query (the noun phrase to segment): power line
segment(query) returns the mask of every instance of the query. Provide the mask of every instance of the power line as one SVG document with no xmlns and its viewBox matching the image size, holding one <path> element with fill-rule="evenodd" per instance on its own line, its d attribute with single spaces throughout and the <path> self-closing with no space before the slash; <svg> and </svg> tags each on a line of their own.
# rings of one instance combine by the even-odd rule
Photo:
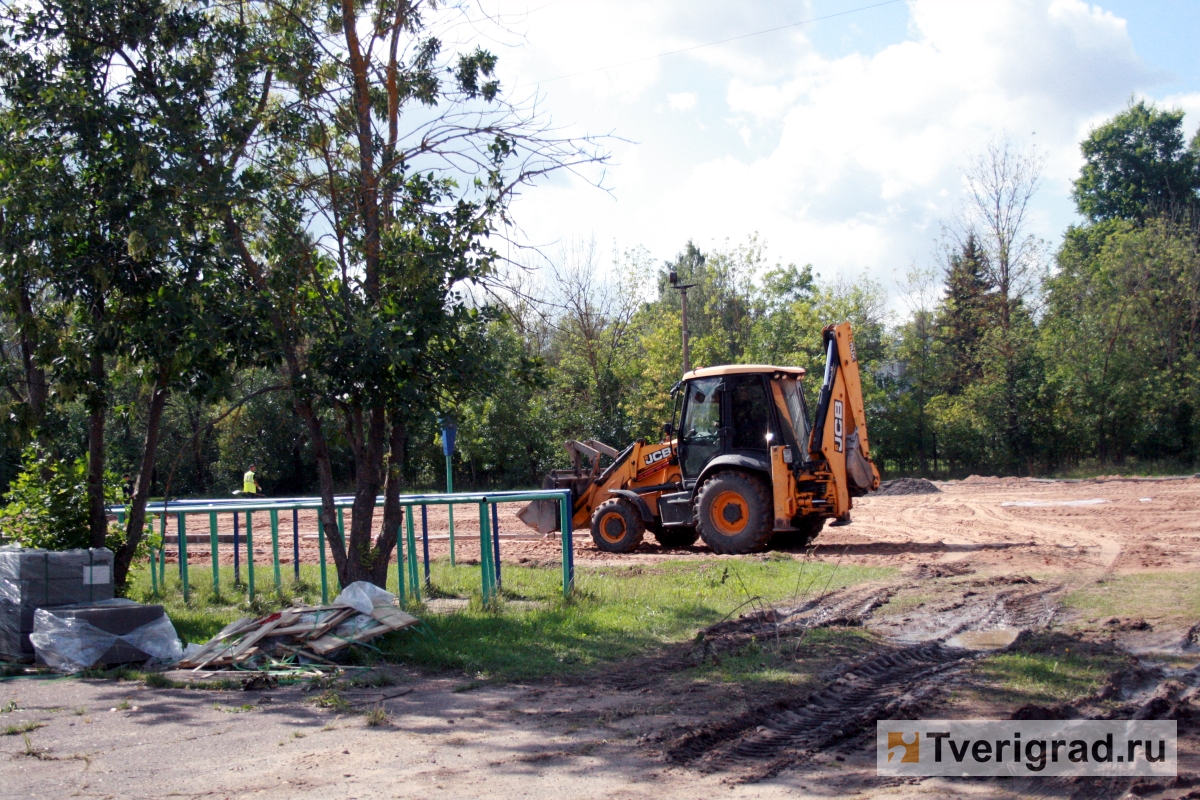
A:
<svg viewBox="0 0 1200 800">
<path fill-rule="evenodd" d="M 616 68 L 689 52 L 708 47 L 749 38 L 851 14 L 897 3 L 902 0 L 886 0 L 881 2 L 824 16 L 787 24 L 767 29 L 667 52 L 582 71 L 536 82 L 542 84 Z"/>
</svg>

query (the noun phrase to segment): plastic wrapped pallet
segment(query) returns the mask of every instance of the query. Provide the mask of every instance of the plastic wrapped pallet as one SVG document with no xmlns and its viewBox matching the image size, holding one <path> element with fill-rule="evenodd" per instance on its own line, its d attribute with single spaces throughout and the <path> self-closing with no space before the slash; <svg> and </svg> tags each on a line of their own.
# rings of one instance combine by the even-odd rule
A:
<svg viewBox="0 0 1200 800">
<path fill-rule="evenodd" d="M 38 609 L 35 613 L 34 631 L 30 636 L 39 662 L 67 672 L 77 672 L 93 666 L 152 661 L 173 663 L 183 656 L 183 648 L 171 622 L 160 605 L 144 605 L 120 599 L 89 605 Z"/>
<path fill-rule="evenodd" d="M 0 548 L 0 599 L 7 599 L 22 606 L 44 607 L 94 602 L 113 598 L 113 552 L 105 548 L 52 551 L 9 546 Z"/>
<path fill-rule="evenodd" d="M 106 549 L 53 551 L 8 546 L 0 548 L 0 660 L 31 660 L 35 651 L 28 637 L 33 630 L 35 610 L 40 608 L 106 601 L 113 599 L 113 553 Z"/>
</svg>

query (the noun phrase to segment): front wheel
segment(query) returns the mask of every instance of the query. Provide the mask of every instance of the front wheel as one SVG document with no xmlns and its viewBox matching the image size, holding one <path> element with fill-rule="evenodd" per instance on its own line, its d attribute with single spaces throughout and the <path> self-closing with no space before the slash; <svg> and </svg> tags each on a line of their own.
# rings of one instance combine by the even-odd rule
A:
<svg viewBox="0 0 1200 800">
<path fill-rule="evenodd" d="M 704 483 L 700 490 L 696 505 L 697 528 L 701 537 L 717 554 L 743 554 L 762 549 L 771 537 L 773 530 L 773 504 L 770 490 L 760 478 L 745 472 L 726 471 L 718 473 Z"/>
<path fill-rule="evenodd" d="M 637 509 L 624 499 L 615 498 L 603 502 L 593 513 L 591 523 L 591 533 L 597 548 L 605 552 L 626 553 L 635 550 L 642 542 L 645 531 L 645 526 Z"/>
</svg>

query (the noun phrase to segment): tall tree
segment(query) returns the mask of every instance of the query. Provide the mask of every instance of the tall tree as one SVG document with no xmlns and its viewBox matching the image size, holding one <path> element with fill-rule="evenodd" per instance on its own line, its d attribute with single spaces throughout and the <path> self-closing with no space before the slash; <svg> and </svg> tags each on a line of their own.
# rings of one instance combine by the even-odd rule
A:
<svg viewBox="0 0 1200 800">
<path fill-rule="evenodd" d="M 945 296 L 937 312 L 935 336 L 945 363 L 942 379 L 944 391 L 951 395 L 961 394 L 966 387 L 981 376 L 982 358 L 980 351 L 987 331 L 990 326 L 989 313 L 994 303 L 985 276 L 985 256 L 974 231 L 969 231 L 965 241 L 949 253 L 945 270 Z"/>
<path fill-rule="evenodd" d="M 1163 110 L 1140 100 L 1110 120 L 1092 130 L 1080 146 L 1086 162 L 1074 184 L 1073 195 L 1080 213 L 1095 221 L 1118 219 L 1140 221 L 1152 216 L 1194 206 L 1200 189 L 1200 163 L 1195 148 L 1186 147 L 1182 126 L 1183 110 Z"/>
<path fill-rule="evenodd" d="M 39 158 L 16 168 L 42 175 L 36 216 L 46 253 L 43 279 L 52 298 L 64 308 L 56 371 L 61 395 L 81 394 L 88 413 L 88 489 L 91 542 L 102 547 L 107 529 L 104 480 L 112 369 L 124 364 L 148 383 L 146 425 L 124 544 L 116 555 L 115 580 L 122 584 L 141 536 L 166 396 L 182 387 L 202 395 L 222 380 L 245 326 L 235 324 L 239 302 L 217 238 L 219 229 L 207 203 L 209 162 L 240 135 L 241 105 L 252 104 L 244 61 L 248 29 L 237 14 L 196 4 L 135 0 L 57 0 L 33 4 L 8 18 L 0 47 L 0 71 L 10 130 L 37 149 Z"/>
<path fill-rule="evenodd" d="M 531 110 L 505 102 L 494 74 L 496 57 L 482 48 L 446 49 L 442 27 L 459 24 L 470 8 L 406 0 L 362 3 L 348 0 L 329 6 L 264 0 L 253 12 L 289 46 L 264 75 L 261 128 L 243 153 L 268 180 L 264 191 L 251 198 L 231 195 L 225 211 L 227 233 L 247 284 L 263 310 L 271 348 L 313 449 L 322 499 L 321 516 L 342 583 L 368 579 L 382 586 L 400 522 L 400 469 L 410 426 L 424 415 L 447 407 L 478 374 L 482 362 L 469 356 L 491 316 L 467 304 L 458 286 L 488 274 L 495 259 L 487 238 L 507 222 L 508 203 L 519 188 L 556 169 L 576 168 L 602 158 L 589 142 L 561 138 Z M 347 537 L 337 527 L 330 437 L 344 437 L 353 460 L 354 504 Z M 372 514 L 380 490 L 385 498 L 382 527 L 376 532 Z M 224 165 L 225 175 L 237 174 L 236 159 Z"/>
<path fill-rule="evenodd" d="M 988 404 L 989 414 L 999 419 L 1007 469 L 1015 470 L 1032 457 L 1031 415 L 1029 405 L 1029 370 L 1033 362 L 1032 319 L 1028 303 L 1035 295 L 1045 271 L 1045 243 L 1030 231 L 1030 204 L 1039 187 L 1045 158 L 1034 149 L 1020 150 L 1005 137 L 993 141 L 972 161 L 966 172 L 968 190 L 962 232 L 963 247 L 974 234 L 984 255 L 984 277 L 994 292 L 993 327 L 985 341 L 988 359 L 994 364 L 995 392 Z"/>
</svg>

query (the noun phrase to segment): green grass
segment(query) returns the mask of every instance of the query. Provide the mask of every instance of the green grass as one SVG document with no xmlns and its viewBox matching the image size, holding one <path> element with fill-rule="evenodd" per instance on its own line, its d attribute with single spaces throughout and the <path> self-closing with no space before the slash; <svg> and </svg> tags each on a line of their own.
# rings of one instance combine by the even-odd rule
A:
<svg viewBox="0 0 1200 800">
<path fill-rule="evenodd" d="M 785 639 L 778 643 L 769 638 L 751 643 L 737 650 L 709 660 L 686 673 L 686 677 L 714 682 L 748 684 L 800 685 L 813 682 L 815 674 L 822 671 L 822 666 L 834 659 L 845 660 L 862 656 L 877 644 L 878 638 L 863 628 L 817 628 L 809 631 L 801 643 L 794 638 Z"/>
<path fill-rule="evenodd" d="M 1151 477 L 1189 475 L 1197 473 L 1197 466 L 1193 464 L 1169 460 L 1156 460 L 1138 461 L 1132 459 L 1123 465 L 1106 464 L 1088 461 L 1053 473 L 1044 477 L 1076 479 L 1086 479 L 1102 476 L 1132 476 Z"/>
<path fill-rule="evenodd" d="M 264 615 L 296 603 L 317 604 L 321 602 L 319 570 L 318 565 L 301 565 L 301 582 L 295 583 L 291 565 L 281 565 L 282 585 L 277 593 L 270 562 L 256 564 L 256 594 L 254 603 L 249 602 L 246 584 L 247 571 L 244 563 L 241 571 L 242 587 L 235 587 L 233 567 L 221 567 L 220 572 L 220 594 L 214 594 L 210 561 L 189 559 L 189 602 L 185 604 L 177 564 L 167 564 L 165 585 L 156 595 L 153 591 L 149 571 L 145 563 L 140 564 L 131 577 L 127 597 L 140 602 L 164 605 L 178 633 L 185 642 L 205 642 L 230 623 L 241 617 Z M 331 564 L 328 572 L 330 601 L 338 594 L 337 578 Z"/>
<path fill-rule="evenodd" d="M 1060 632 L 1044 632 L 1035 634 L 1022 634 L 1011 649 L 988 656 L 973 667 L 973 675 L 981 681 L 989 700 L 1019 705 L 1027 703 L 1047 704 L 1074 700 L 1094 693 L 1108 682 L 1109 675 L 1136 665 L 1136 659 L 1110 645 L 1082 640 Z"/>
<path fill-rule="evenodd" d="M 433 561 L 431 574 L 436 596 L 469 599 L 467 609 L 438 615 L 414 606 L 423 625 L 375 641 L 358 660 L 398 662 L 433 671 L 458 671 L 474 679 L 522 679 L 581 672 L 601 663 L 633 657 L 667 643 L 691 638 L 698 629 L 719 621 L 756 596 L 768 603 L 788 603 L 807 591 L 813 593 L 894 575 L 895 569 L 799 562 L 787 556 L 776 556 L 716 562 L 684 561 L 645 565 L 577 568 L 575 597 L 563 600 L 560 569 L 503 565 L 503 594 L 493 608 L 481 604 L 479 566 L 450 566 L 447 559 Z M 221 568 L 221 593 L 214 596 L 209 565 L 195 560 L 190 565 L 190 602 L 184 603 L 176 564 L 167 566 L 166 587 L 154 595 L 145 565 L 133 575 L 129 595 L 135 601 L 163 603 L 179 634 L 188 642 L 205 642 L 227 624 L 243 616 L 265 614 L 296 602 L 320 603 L 318 566 L 302 565 L 302 582 L 293 583 L 290 565 L 284 565 L 282 593 L 276 594 L 270 563 L 256 565 L 256 602 L 249 603 L 244 589 L 232 587 L 232 567 Z M 338 593 L 336 573 L 329 567 L 329 600 Z M 389 591 L 397 592 L 395 565 L 389 572 Z"/>
<path fill-rule="evenodd" d="M 6 736 L 22 734 L 30 732 L 39 728 L 44 727 L 44 723 L 30 721 L 7 726 L 0 734 Z"/>
<path fill-rule="evenodd" d="M 776 558 L 714 562 L 667 562 L 659 564 L 577 569 L 577 597 L 562 601 L 559 570 L 503 566 L 504 600 L 534 601 L 516 609 L 506 608 L 503 600 L 496 609 L 485 609 L 478 601 L 478 569 L 437 562 L 432 578 L 442 593 L 473 598 L 468 609 L 448 614 L 423 614 L 423 627 L 388 636 L 378 644 L 383 659 L 415 665 L 433 671 L 462 671 L 478 679 L 530 679 L 548 675 L 578 673 L 602 664 L 638 656 L 664 644 L 692 638 L 698 629 L 723 619 L 753 596 L 771 603 L 788 603 L 807 587 L 817 593 L 828 583 L 832 589 L 894 574 L 890 568 L 840 567 Z"/>
<path fill-rule="evenodd" d="M 1171 616 L 1194 619 L 1200 615 L 1200 584 L 1191 572 L 1141 572 L 1117 576 L 1112 576 L 1067 595 L 1064 605 L 1094 619 L 1115 616 L 1134 616 L 1156 618 Z"/>
</svg>

